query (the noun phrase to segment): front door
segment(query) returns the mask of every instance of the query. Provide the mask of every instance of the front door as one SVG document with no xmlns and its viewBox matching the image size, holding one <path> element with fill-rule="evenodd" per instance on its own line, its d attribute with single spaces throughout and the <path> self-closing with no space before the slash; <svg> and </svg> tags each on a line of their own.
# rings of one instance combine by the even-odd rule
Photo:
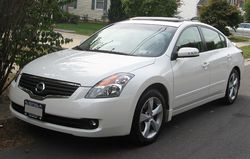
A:
<svg viewBox="0 0 250 159">
<path fill-rule="evenodd" d="M 204 52 L 204 47 L 203 43 L 201 39 L 200 33 L 197 27 L 190 27 L 183 31 L 178 40 L 176 46 L 175 50 L 177 51 L 181 48 L 186 47 L 194 47 L 200 50 L 200 54 L 198 57 L 182 58 L 177 58 L 176 60 L 172 61 L 172 65 L 174 77 L 174 111 L 184 109 L 182 108 L 188 107 L 208 97 L 209 77 L 209 64 L 207 60 L 210 55 Z"/>
</svg>

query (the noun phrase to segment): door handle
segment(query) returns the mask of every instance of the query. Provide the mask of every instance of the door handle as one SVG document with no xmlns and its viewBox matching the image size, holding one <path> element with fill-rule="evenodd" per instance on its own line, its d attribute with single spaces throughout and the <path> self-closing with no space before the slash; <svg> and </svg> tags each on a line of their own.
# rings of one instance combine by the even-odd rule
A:
<svg viewBox="0 0 250 159">
<path fill-rule="evenodd" d="M 204 62 L 202 66 L 206 71 L 208 69 L 209 63 L 208 62 Z"/>
</svg>

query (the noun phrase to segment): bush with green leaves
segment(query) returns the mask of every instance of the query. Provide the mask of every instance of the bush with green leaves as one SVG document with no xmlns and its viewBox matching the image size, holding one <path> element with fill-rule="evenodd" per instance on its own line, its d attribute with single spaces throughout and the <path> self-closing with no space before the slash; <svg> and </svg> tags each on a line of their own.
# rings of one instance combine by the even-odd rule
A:
<svg viewBox="0 0 250 159">
<path fill-rule="evenodd" d="M 125 12 L 124 6 L 121 0 L 110 0 L 111 3 L 110 8 L 108 11 L 108 18 L 111 23 L 117 22 L 123 20 L 127 18 L 127 16 Z"/>
<path fill-rule="evenodd" d="M 56 23 L 65 23 L 78 24 L 80 21 L 80 16 L 68 13 L 69 12 L 62 11 L 60 12 L 59 13 L 59 14 L 54 15 L 54 19 Z"/>
<path fill-rule="evenodd" d="M 244 8 L 245 14 L 244 13 L 245 19 L 245 21 L 250 23 L 250 0 L 245 0 Z"/>
<path fill-rule="evenodd" d="M 54 22 L 53 15 L 61 11 L 61 6 L 68 2 L 65 0 L 1 0 L 0 3 L 0 57 L 0 96 L 10 83 L 6 83 L 12 79 L 8 80 L 9 75 L 13 69 L 13 65 L 16 64 L 22 67 L 26 64 L 32 60 L 41 56 L 61 49 L 61 45 L 70 41 L 70 39 L 65 39 L 60 33 L 54 32 Z"/>
<path fill-rule="evenodd" d="M 225 0 L 210 0 L 207 6 L 204 6 L 201 8 L 200 19 L 203 22 L 209 24 L 213 26 L 219 30 L 226 35 L 230 35 L 230 33 L 227 27 L 228 26 L 234 29 L 235 29 L 239 26 L 237 25 L 242 22 L 243 18 L 240 11 L 235 5 L 231 5 Z"/>
<path fill-rule="evenodd" d="M 157 16 L 170 17 L 175 15 L 177 11 L 178 3 L 179 5 L 179 0 L 175 1 L 177 0 L 123 0 L 124 5 L 125 7 L 125 11 L 129 17 L 142 16 Z"/>
</svg>

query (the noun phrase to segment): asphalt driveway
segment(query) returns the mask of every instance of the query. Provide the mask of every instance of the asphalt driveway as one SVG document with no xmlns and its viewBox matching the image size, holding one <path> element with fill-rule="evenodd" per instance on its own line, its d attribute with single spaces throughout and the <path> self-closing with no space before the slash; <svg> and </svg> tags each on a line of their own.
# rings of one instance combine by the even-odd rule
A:
<svg viewBox="0 0 250 159">
<path fill-rule="evenodd" d="M 230 106 L 223 106 L 220 102 L 216 101 L 202 106 L 174 117 L 172 121 L 167 123 L 157 142 L 151 145 L 144 147 L 137 147 L 128 142 L 126 137 L 95 139 L 81 138 L 47 130 L 25 124 L 22 129 L 25 129 L 26 132 L 33 135 L 34 140 L 31 144 L 22 146 L 12 149 L 0 152 L 0 159 L 79 159 L 92 159 L 90 158 L 99 159 L 118 159 L 191 159 L 250 159 L 250 66 L 246 66 L 246 72 L 242 82 L 239 97 L 235 104 Z"/>
</svg>

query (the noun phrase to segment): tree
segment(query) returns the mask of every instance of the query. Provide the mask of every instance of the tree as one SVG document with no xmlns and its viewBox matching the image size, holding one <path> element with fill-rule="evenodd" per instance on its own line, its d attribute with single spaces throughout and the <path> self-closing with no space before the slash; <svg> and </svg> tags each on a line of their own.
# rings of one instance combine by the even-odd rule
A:
<svg viewBox="0 0 250 159">
<path fill-rule="evenodd" d="M 244 17 L 245 15 L 245 20 L 246 22 L 250 22 L 250 0 L 245 0 L 244 9 L 245 13 Z"/>
<path fill-rule="evenodd" d="M 226 27 L 228 26 L 234 29 L 235 29 L 239 26 L 238 25 L 242 20 L 243 19 L 239 10 L 236 6 L 232 5 L 231 5 L 225 0 L 210 0 L 207 6 L 203 6 L 201 9 L 200 20 L 205 23 L 209 24 L 213 26 L 219 30 L 226 35 L 230 35 L 230 33 L 228 29 Z"/>
<path fill-rule="evenodd" d="M 68 39 L 64 39 L 61 34 L 57 33 L 53 31 L 53 27 L 54 23 L 53 18 L 53 14 L 57 13 L 61 10 L 60 6 L 67 2 L 66 1 L 60 0 L 1 0 L 0 3 L 0 70 L 0 96 L 9 84 L 7 81 L 15 63 L 21 67 L 32 60 L 43 55 L 56 51 L 61 49 L 61 44 L 71 41 Z"/>
<path fill-rule="evenodd" d="M 123 0 L 124 6 L 125 6 L 125 10 L 127 14 L 129 17 L 142 16 L 166 16 L 168 17 L 173 16 L 175 15 L 177 11 L 178 3 L 176 0 Z"/>
<path fill-rule="evenodd" d="M 110 22 L 114 23 L 112 22 L 117 22 L 123 20 L 127 18 L 127 16 L 125 12 L 124 7 L 121 0 L 111 0 L 111 3 L 110 8 L 108 12 L 108 17 L 110 21 Z"/>
</svg>

